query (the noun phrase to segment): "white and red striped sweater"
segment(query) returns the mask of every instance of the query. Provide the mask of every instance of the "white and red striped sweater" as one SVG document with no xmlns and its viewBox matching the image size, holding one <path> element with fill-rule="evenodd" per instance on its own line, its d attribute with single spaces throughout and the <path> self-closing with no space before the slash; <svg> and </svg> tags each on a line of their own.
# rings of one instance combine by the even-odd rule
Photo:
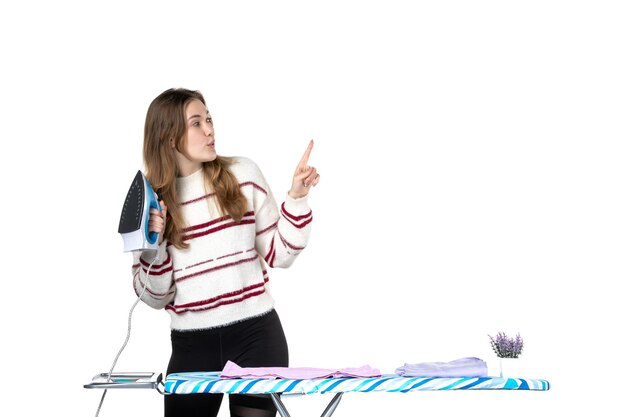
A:
<svg viewBox="0 0 626 417">
<path fill-rule="evenodd" d="M 294 199 L 288 195 L 279 210 L 265 178 L 255 163 L 247 158 L 235 157 L 230 169 L 238 180 L 242 191 L 248 202 L 248 209 L 240 223 L 235 223 L 232 218 L 219 212 L 213 191 L 205 188 L 202 169 L 176 181 L 184 217 L 188 225 L 184 230 L 184 241 L 190 245 L 183 251 L 164 241 L 160 246 L 156 260 L 149 258 L 151 252 L 135 253 L 132 269 L 135 292 L 139 295 L 144 285 L 148 268 L 154 260 L 145 292 L 141 300 L 155 309 L 165 308 L 171 317 L 171 328 L 177 330 L 191 330 L 218 327 L 270 312 L 275 303 L 269 292 L 267 267 L 289 267 L 308 242 L 312 216 L 306 197 Z"/>
</svg>

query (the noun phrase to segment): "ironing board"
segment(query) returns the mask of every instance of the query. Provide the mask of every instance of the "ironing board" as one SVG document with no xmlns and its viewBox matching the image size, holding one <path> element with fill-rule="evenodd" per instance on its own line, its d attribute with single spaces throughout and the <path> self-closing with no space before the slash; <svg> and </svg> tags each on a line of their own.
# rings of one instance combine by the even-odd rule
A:
<svg viewBox="0 0 626 417">
<path fill-rule="evenodd" d="M 179 395 L 203 393 L 244 394 L 269 394 L 282 417 L 290 417 L 279 395 L 307 395 L 317 393 L 330 393 L 335 394 L 320 417 L 330 417 L 335 410 L 343 394 L 347 392 L 396 392 L 405 393 L 415 391 L 485 390 L 513 390 L 546 391 L 550 389 L 549 381 L 541 379 L 531 379 L 488 377 L 439 377 L 435 378 L 415 377 L 404 377 L 393 374 L 372 378 L 341 378 L 301 379 L 232 379 L 220 378 L 220 372 L 189 372 L 170 374 L 165 378 L 164 387 L 165 394 L 174 394 Z"/>
</svg>

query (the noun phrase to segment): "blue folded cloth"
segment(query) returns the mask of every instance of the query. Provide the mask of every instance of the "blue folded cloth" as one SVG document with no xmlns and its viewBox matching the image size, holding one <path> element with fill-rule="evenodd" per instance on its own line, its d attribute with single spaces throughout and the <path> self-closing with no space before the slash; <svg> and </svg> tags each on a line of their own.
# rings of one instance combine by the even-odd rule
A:
<svg viewBox="0 0 626 417">
<path fill-rule="evenodd" d="M 414 377 L 487 377 L 487 365 L 483 360 L 473 357 L 466 357 L 448 362 L 428 362 L 413 364 L 406 364 L 396 369 L 395 373 L 401 376 Z"/>
</svg>

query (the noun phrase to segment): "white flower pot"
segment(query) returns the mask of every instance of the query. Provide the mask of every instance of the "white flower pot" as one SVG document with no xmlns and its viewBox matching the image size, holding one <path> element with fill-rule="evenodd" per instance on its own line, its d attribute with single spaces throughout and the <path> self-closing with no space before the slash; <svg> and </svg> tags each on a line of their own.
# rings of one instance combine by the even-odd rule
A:
<svg viewBox="0 0 626 417">
<path fill-rule="evenodd" d="M 523 378 L 523 368 L 522 370 L 523 361 L 519 358 L 498 358 L 500 366 L 500 378 Z"/>
</svg>

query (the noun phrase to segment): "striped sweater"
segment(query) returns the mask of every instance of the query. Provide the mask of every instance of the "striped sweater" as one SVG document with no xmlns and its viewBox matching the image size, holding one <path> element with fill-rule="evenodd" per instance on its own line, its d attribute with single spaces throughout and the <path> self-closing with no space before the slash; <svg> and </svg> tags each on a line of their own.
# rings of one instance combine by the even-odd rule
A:
<svg viewBox="0 0 626 417">
<path fill-rule="evenodd" d="M 171 315 L 171 328 L 177 330 L 194 330 L 222 326 L 269 312 L 275 304 L 269 291 L 267 267 L 289 267 L 308 242 L 312 216 L 306 197 L 294 199 L 287 194 L 286 199 L 279 209 L 265 178 L 255 163 L 247 158 L 235 157 L 230 169 L 237 179 L 248 204 L 247 212 L 238 224 L 230 216 L 220 214 L 214 193 L 205 187 L 202 170 L 176 180 L 179 198 L 187 227 L 183 230 L 184 240 L 190 246 L 182 251 L 164 240 L 154 258 L 154 252 L 135 253 L 132 269 L 134 290 L 139 296 L 146 281 L 149 265 L 153 263 L 142 300 L 151 307 L 158 309 L 164 308 Z"/>
</svg>

